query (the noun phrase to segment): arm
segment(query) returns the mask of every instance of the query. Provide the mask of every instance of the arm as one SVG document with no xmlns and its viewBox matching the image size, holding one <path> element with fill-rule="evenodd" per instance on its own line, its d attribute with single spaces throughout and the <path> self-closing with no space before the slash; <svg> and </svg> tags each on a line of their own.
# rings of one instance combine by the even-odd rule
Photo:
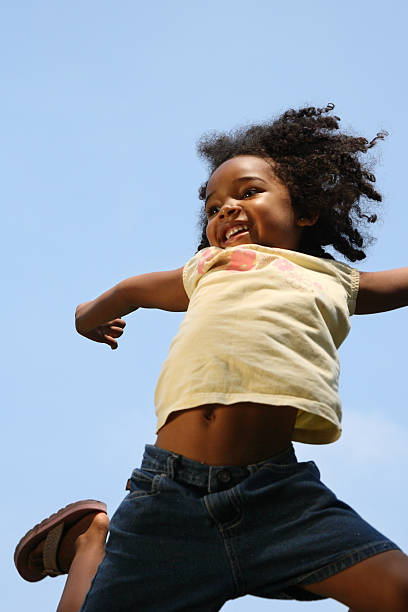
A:
<svg viewBox="0 0 408 612">
<path fill-rule="evenodd" d="M 146 274 L 132 277 L 122 281 L 92 301 L 81 304 L 77 307 L 75 316 L 77 332 L 93 340 L 109 344 L 112 348 L 116 348 L 117 344 L 114 338 L 122 334 L 125 323 L 121 317 L 140 308 L 157 308 L 170 311 L 186 311 L 189 301 L 184 289 L 182 274 L 183 268 L 169 271 Z"/>
<path fill-rule="evenodd" d="M 408 305 L 408 267 L 378 272 L 360 272 L 360 283 L 356 306 L 355 314 L 368 314 L 384 312 Z"/>
</svg>

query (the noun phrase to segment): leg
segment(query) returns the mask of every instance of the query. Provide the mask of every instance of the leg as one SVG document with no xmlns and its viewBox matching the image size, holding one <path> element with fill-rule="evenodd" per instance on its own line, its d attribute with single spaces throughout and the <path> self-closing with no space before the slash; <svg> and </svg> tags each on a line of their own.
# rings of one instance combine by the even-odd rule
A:
<svg viewBox="0 0 408 612">
<path fill-rule="evenodd" d="M 188 610 L 192 612 L 216 612 L 236 592 L 227 553 L 216 526 L 209 515 L 204 500 L 208 492 L 210 467 L 149 445 L 146 449 L 141 468 L 134 470 L 128 486 L 129 493 L 120 505 L 111 520 L 109 539 L 106 546 L 106 553 L 87 594 L 81 612 L 121 612 L 140 609 L 144 612 L 174 612 L 178 610 Z"/>
<path fill-rule="evenodd" d="M 104 547 L 109 525 L 109 520 L 106 514 L 106 504 L 93 500 L 83 500 L 68 505 L 46 519 L 29 531 L 20 541 L 16 548 L 14 559 L 18 571 L 25 580 L 32 582 L 38 581 L 47 576 L 53 576 L 69 573 L 57 612 L 78 612 L 89 589 L 91 582 L 104 555 Z"/>
<path fill-rule="evenodd" d="M 67 533 L 65 545 L 61 542 L 61 557 L 69 568 L 69 572 L 57 612 L 78 612 L 91 585 L 92 580 L 104 556 L 104 549 L 109 521 L 107 515 L 103 513 L 86 516 Z"/>
<path fill-rule="evenodd" d="M 400 551 L 392 550 L 371 557 L 331 577 L 316 583 L 301 586 L 305 589 L 319 595 L 332 598 L 351 607 L 350 612 L 406 612 L 408 608 L 408 557 Z"/>
<path fill-rule="evenodd" d="M 89 514 L 81 519 L 70 528 L 64 535 L 58 548 L 57 558 L 59 569 L 68 575 L 61 599 L 56 612 L 78 612 L 89 589 L 93 578 L 104 555 L 104 547 L 109 524 L 109 519 L 104 512 Z M 41 571 L 43 567 L 43 559 L 44 539 L 40 543 L 28 557 L 28 562 L 31 569 Z"/>
</svg>

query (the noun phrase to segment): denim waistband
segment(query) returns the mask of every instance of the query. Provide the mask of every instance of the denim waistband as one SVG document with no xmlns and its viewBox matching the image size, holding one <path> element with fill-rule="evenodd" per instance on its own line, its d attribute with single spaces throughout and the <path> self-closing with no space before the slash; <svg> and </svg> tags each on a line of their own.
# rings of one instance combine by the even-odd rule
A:
<svg viewBox="0 0 408 612">
<path fill-rule="evenodd" d="M 214 491 L 233 486 L 256 472 L 267 464 L 277 464 L 284 465 L 298 462 L 292 445 L 279 453 L 258 463 L 241 466 L 232 465 L 216 466 L 210 465 L 193 460 L 176 453 L 161 448 L 154 445 L 146 444 L 141 469 L 158 473 L 162 473 L 173 479 L 205 488 L 209 491 Z"/>
</svg>

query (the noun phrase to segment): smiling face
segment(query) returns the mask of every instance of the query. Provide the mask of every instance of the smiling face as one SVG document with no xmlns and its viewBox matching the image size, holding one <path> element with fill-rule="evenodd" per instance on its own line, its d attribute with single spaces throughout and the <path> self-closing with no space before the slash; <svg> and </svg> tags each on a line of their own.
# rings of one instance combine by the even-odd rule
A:
<svg viewBox="0 0 408 612">
<path fill-rule="evenodd" d="M 210 177 L 207 186 L 206 197 L 207 235 L 210 245 L 222 248 L 249 243 L 292 250 L 296 250 L 299 245 L 303 226 L 314 224 L 315 220 L 311 221 L 302 217 L 298 218 L 292 206 L 288 190 L 277 178 L 272 170 L 273 160 L 250 155 L 241 155 L 228 160 L 219 166 Z"/>
</svg>

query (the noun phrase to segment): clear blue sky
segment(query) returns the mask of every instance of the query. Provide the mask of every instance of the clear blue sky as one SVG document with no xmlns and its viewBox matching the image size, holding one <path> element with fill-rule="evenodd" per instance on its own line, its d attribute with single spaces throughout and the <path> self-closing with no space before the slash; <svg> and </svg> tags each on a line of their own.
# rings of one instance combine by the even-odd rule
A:
<svg viewBox="0 0 408 612">
<path fill-rule="evenodd" d="M 206 178 L 206 169 L 195 154 L 195 142 L 204 131 L 228 129 L 274 116 L 289 108 L 334 102 L 343 127 L 372 139 L 380 129 L 388 129 L 390 137 L 378 147 L 377 185 L 384 195 L 382 220 L 375 229 L 377 240 L 360 269 L 373 270 L 407 265 L 406 148 L 407 136 L 406 102 L 407 6 L 403 1 L 279 2 L 272 0 L 238 0 L 76 1 L 25 0 L 3 4 L 0 36 L 2 141 L 1 152 L 3 298 L 2 403 L 2 505 L 1 588 L 2 610 L 41 612 L 55 609 L 65 579 L 47 579 L 37 584 L 24 583 L 15 570 L 12 557 L 17 540 L 35 523 L 70 501 L 90 497 L 107 501 L 111 514 L 122 498 L 128 473 L 140 462 L 145 443 L 154 443 L 153 393 L 157 374 L 182 315 L 143 310 L 131 315 L 118 351 L 87 341 L 74 333 L 74 308 L 129 275 L 181 266 L 194 253 L 197 242 L 198 185 Z M 352 332 L 341 351 L 344 431 L 341 441 L 325 447 L 297 445 L 298 457 L 316 459 L 326 483 L 379 529 L 406 549 L 408 545 L 406 476 L 407 468 L 406 354 L 408 309 L 353 319 Z M 237 611 L 310 609 L 311 603 L 274 602 L 248 597 L 225 604 L 224 610 Z M 341 605 L 327 601 L 311 605 L 323 612 L 344 609 Z"/>
</svg>

